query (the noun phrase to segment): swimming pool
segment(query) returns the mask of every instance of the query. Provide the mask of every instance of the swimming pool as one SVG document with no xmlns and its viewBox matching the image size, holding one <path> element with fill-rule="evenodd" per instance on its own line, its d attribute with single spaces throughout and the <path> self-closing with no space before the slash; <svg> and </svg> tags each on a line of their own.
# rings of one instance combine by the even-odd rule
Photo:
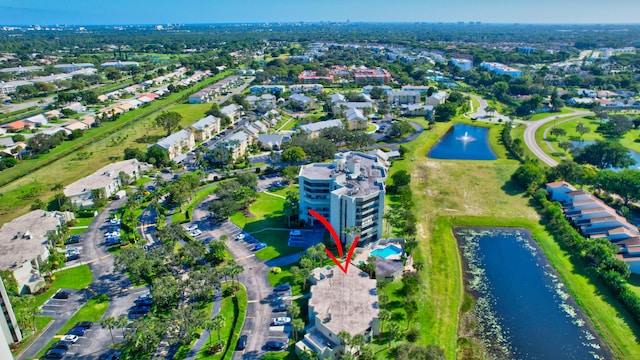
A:
<svg viewBox="0 0 640 360">
<path fill-rule="evenodd" d="M 402 249 L 397 246 L 392 244 L 386 247 L 377 249 L 371 252 L 370 256 L 376 256 L 376 255 L 380 256 L 385 259 L 391 256 L 395 255 L 399 255 L 402 253 Z"/>
</svg>

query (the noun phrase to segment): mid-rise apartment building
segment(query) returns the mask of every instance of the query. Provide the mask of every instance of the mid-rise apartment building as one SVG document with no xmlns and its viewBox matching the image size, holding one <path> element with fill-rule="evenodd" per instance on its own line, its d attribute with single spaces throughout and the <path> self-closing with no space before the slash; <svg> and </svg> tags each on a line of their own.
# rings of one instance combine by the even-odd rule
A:
<svg viewBox="0 0 640 360">
<path fill-rule="evenodd" d="M 360 235 L 359 246 L 378 240 L 382 235 L 385 188 L 387 169 L 376 156 L 355 152 L 337 153 L 332 163 L 316 163 L 302 166 L 299 174 L 300 196 L 300 218 L 313 226 L 317 222 L 308 212 L 312 209 L 328 219 L 344 244 L 351 244 L 356 235 Z M 345 234 L 345 229 L 357 230 L 357 234 Z"/>
</svg>

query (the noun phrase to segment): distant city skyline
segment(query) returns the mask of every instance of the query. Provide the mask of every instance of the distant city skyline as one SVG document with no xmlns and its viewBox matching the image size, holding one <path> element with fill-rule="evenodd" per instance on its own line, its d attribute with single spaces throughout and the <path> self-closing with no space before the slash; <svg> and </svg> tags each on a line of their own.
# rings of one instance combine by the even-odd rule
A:
<svg viewBox="0 0 640 360">
<path fill-rule="evenodd" d="M 332 21 L 371 22 L 461 22 L 549 24 L 631 24 L 640 23 L 640 0 L 615 0 L 604 3 L 598 0 L 540 0 L 536 1 L 520 0 L 459 0 L 454 3 L 442 1 L 424 0 L 403 0 L 391 2 L 379 0 L 246 0 L 242 1 L 190 0 L 175 1 L 169 0 L 139 1 L 141 0 L 0 0 L 0 25 L 57 25 L 174 24 L 217 23 L 308 22 Z"/>
</svg>

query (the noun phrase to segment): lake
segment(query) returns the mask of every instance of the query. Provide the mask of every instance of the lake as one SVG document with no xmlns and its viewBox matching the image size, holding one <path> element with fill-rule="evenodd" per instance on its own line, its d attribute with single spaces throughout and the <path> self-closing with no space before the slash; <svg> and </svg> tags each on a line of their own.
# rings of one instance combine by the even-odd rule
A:
<svg viewBox="0 0 640 360">
<path fill-rule="evenodd" d="M 628 168 L 633 169 L 640 169 L 640 153 L 636 152 L 632 150 L 629 150 L 629 154 L 636 162 L 637 163 L 628 167 Z M 577 149 L 581 149 L 586 146 L 589 145 L 595 144 L 595 141 L 570 141 L 571 144 L 573 148 Z M 610 170 L 618 171 L 622 169 L 620 168 L 610 168 Z"/>
<path fill-rule="evenodd" d="M 609 349 L 601 340 L 582 311 L 578 306 L 527 230 L 500 228 L 458 228 L 453 231 L 457 239 L 464 266 L 465 287 L 476 299 L 474 310 L 477 320 L 477 332 L 492 356 L 498 359 L 609 359 L 613 358 Z"/>
<path fill-rule="evenodd" d="M 429 152 L 426 156 L 436 159 L 478 160 L 496 160 L 497 158 L 490 146 L 488 140 L 489 129 L 481 127 L 464 124 L 454 124 L 447 132 Z"/>
</svg>

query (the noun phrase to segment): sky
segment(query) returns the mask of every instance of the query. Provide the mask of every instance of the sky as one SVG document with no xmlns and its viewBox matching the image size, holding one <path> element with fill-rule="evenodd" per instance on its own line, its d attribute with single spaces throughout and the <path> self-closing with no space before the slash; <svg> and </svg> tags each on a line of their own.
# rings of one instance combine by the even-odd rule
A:
<svg viewBox="0 0 640 360">
<path fill-rule="evenodd" d="M 615 23 L 640 23 L 640 0 L 634 0 L 410 0 L 189 0 L 0 0 L 0 24 L 5 25 L 57 24 L 64 25 L 153 24 L 228 23 L 298 22 L 342 21 L 361 22 L 437 22 L 480 21 L 486 23 L 568 23 L 600 24 Z"/>
</svg>

